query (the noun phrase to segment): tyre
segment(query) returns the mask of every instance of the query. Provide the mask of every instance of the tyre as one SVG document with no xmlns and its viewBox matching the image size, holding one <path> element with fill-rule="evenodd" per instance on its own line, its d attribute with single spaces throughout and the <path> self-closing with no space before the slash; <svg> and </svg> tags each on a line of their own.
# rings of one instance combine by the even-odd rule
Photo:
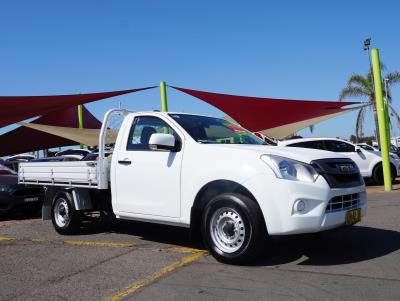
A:
<svg viewBox="0 0 400 301">
<path fill-rule="evenodd" d="M 383 173 L 383 168 L 382 163 L 378 163 L 374 168 L 373 170 L 373 174 L 372 176 L 375 183 L 380 185 L 384 184 Z M 391 174 L 392 182 L 393 182 L 396 176 L 396 171 L 391 164 Z"/>
<path fill-rule="evenodd" d="M 218 195 L 207 204 L 202 217 L 202 237 L 207 248 L 210 252 L 218 261 L 226 263 L 235 264 L 248 263 L 256 259 L 264 249 L 267 239 L 267 232 L 263 218 L 259 207 L 254 201 L 242 195 L 230 193 Z"/>
<path fill-rule="evenodd" d="M 77 233 L 80 227 L 82 219 L 82 213 L 76 210 L 75 209 L 71 193 L 64 191 L 57 193 L 53 199 L 52 212 L 51 211 L 53 225 L 56 231 L 61 234 L 64 235 L 74 234 Z"/>
</svg>

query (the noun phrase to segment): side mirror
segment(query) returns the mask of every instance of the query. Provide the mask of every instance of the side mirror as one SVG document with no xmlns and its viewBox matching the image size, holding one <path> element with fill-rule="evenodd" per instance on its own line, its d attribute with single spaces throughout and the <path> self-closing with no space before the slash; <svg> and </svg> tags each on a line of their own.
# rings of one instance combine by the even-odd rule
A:
<svg viewBox="0 0 400 301">
<path fill-rule="evenodd" d="M 155 133 L 153 134 L 152 134 L 149 140 L 149 147 L 151 150 L 158 151 L 160 150 L 165 151 L 171 151 L 175 150 L 175 141 L 176 141 L 174 136 L 170 134 L 159 133 Z"/>
<path fill-rule="evenodd" d="M 361 148 L 357 146 L 356 145 L 355 150 L 357 153 L 362 153 Z"/>
</svg>

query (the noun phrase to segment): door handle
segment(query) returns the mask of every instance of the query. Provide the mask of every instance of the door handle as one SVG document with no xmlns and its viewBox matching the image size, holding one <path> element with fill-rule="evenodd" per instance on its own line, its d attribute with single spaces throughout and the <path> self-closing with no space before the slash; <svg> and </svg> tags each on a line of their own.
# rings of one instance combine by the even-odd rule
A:
<svg viewBox="0 0 400 301">
<path fill-rule="evenodd" d="M 118 163 L 124 165 L 130 165 L 132 162 L 129 160 L 119 160 Z"/>
</svg>

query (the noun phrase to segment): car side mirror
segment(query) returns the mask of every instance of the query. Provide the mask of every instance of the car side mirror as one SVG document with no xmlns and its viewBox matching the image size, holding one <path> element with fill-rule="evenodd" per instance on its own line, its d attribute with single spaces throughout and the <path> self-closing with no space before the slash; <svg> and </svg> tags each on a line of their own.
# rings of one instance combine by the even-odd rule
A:
<svg viewBox="0 0 400 301">
<path fill-rule="evenodd" d="M 361 148 L 357 146 L 356 148 L 355 146 L 355 151 L 358 153 L 362 153 Z"/>
<path fill-rule="evenodd" d="M 175 141 L 176 141 L 174 136 L 170 134 L 159 133 L 156 133 L 152 134 L 149 140 L 149 148 L 154 151 L 174 151 L 175 149 Z"/>
</svg>

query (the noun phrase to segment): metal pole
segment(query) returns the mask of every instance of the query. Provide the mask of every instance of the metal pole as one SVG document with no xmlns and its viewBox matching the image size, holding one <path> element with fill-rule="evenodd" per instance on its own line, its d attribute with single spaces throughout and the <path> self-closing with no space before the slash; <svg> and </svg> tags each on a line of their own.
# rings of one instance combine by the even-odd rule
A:
<svg viewBox="0 0 400 301">
<path fill-rule="evenodd" d="M 368 38 L 364 40 L 364 51 L 367 51 L 368 53 L 368 58 L 370 70 L 370 74 L 372 86 L 374 87 L 374 81 L 373 74 L 371 57 L 370 48 L 371 38 Z M 375 129 L 374 134 L 375 132 L 375 139 L 378 145 L 378 149 L 380 145 L 380 142 L 378 138 L 378 133 Z M 372 107 L 374 115 L 377 114 L 376 111 L 376 105 L 373 105 L 372 103 Z"/>
<path fill-rule="evenodd" d="M 388 102 L 386 98 L 384 101 L 384 106 L 385 122 L 387 125 L 387 129 L 386 127 L 387 133 L 387 139 L 388 149 L 390 153 L 391 147 L 391 143 L 390 124 L 390 120 L 388 110 Z"/>
<path fill-rule="evenodd" d="M 387 120 L 388 128 L 388 142 L 389 152 L 391 149 L 391 131 L 393 131 L 393 130 L 390 119 L 389 108 L 388 88 L 388 83 L 389 79 L 388 78 L 384 78 L 385 94 L 385 116 Z"/>
<path fill-rule="evenodd" d="M 161 102 L 161 106 L 162 112 L 166 112 L 168 111 L 167 96 L 166 87 L 166 83 L 163 81 L 161 81 L 160 84 Z"/>
<path fill-rule="evenodd" d="M 388 125 L 385 117 L 385 113 L 383 97 L 382 88 L 382 83 L 380 66 L 379 53 L 378 49 L 373 48 L 371 52 L 371 57 L 372 61 L 375 91 L 375 96 L 377 112 L 379 130 L 382 161 L 385 191 L 391 191 L 392 189 L 391 173 L 390 164 L 389 152 L 387 140 L 387 129 Z"/>
<path fill-rule="evenodd" d="M 79 129 L 83 129 L 83 107 L 80 103 L 80 105 L 78 105 L 78 125 Z M 83 149 L 83 144 L 80 144 L 80 148 Z"/>
</svg>

